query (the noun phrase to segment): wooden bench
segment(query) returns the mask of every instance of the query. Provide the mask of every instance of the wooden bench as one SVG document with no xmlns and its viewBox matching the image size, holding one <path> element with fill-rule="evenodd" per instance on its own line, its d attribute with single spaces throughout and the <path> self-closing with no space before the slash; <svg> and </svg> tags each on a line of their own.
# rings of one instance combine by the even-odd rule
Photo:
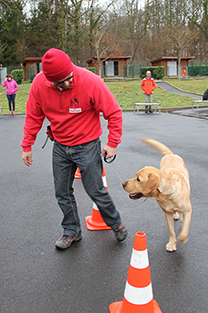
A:
<svg viewBox="0 0 208 313">
<path fill-rule="evenodd" d="M 197 110 L 198 109 L 200 104 L 204 103 L 208 103 L 208 100 L 192 100 L 192 112 L 194 108 L 194 105 L 197 106 Z"/>
<path fill-rule="evenodd" d="M 161 111 L 160 103 L 135 103 L 133 104 L 134 108 L 134 112 L 136 115 L 136 112 L 139 113 L 139 107 L 144 106 L 144 107 L 147 106 L 154 106 L 155 108 L 155 114 L 156 112 L 157 105 L 159 108 L 159 115 Z"/>
</svg>

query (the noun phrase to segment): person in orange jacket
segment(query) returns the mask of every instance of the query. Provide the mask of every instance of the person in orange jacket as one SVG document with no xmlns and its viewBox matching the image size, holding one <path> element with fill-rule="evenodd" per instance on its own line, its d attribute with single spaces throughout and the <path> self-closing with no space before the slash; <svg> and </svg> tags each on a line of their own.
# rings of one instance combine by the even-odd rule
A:
<svg viewBox="0 0 208 313">
<path fill-rule="evenodd" d="M 153 78 L 151 78 L 151 71 L 147 71 L 146 73 L 146 77 L 142 80 L 141 88 L 143 89 L 145 96 L 145 103 L 152 103 L 152 95 L 153 91 L 156 87 L 155 82 Z M 149 105 L 149 113 L 153 113 L 152 108 L 151 110 L 151 105 Z M 148 105 L 146 105 L 145 109 L 145 113 L 148 113 Z"/>
</svg>

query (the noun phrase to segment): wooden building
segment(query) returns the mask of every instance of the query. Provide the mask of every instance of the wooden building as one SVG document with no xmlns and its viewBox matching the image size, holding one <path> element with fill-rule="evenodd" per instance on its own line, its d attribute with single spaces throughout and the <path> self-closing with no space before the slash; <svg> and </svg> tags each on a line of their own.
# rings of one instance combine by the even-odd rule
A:
<svg viewBox="0 0 208 313">
<path fill-rule="evenodd" d="M 108 56 L 103 56 L 102 58 L 101 56 L 102 64 L 102 77 L 124 77 L 124 67 L 126 70 L 127 61 L 132 58 L 130 57 L 132 56 L 114 56 L 106 57 Z M 33 80 L 34 76 L 42 70 L 42 57 L 26 57 L 23 63 L 24 67 L 24 78 L 26 81 L 29 80 Z M 97 58 L 96 56 L 86 61 L 88 65 L 88 67 L 94 67 L 96 68 L 96 72 L 98 75 L 98 65 Z"/>
<path fill-rule="evenodd" d="M 23 63 L 24 69 L 24 80 L 33 80 L 34 76 L 42 70 L 42 66 L 41 61 L 42 61 L 42 57 L 26 57 Z"/>
<path fill-rule="evenodd" d="M 101 59 L 102 62 L 101 67 L 102 73 L 102 77 L 124 77 L 124 69 L 125 67 L 126 69 L 127 61 L 133 56 L 112 56 L 106 57 L 108 56 L 102 56 Z M 96 69 L 96 71 L 97 75 L 99 71 L 98 68 L 98 63 L 97 58 L 96 56 L 92 58 L 86 61 L 86 62 L 88 65 L 88 67 L 95 67 Z"/>
<path fill-rule="evenodd" d="M 153 67 L 154 66 L 165 66 L 165 76 L 177 76 L 178 74 L 178 57 L 170 56 L 164 56 L 157 59 L 150 61 Z M 181 57 L 181 73 L 184 68 L 188 74 L 187 68 L 188 64 L 188 61 L 195 58 L 195 56 L 189 56 L 185 57 Z"/>
</svg>

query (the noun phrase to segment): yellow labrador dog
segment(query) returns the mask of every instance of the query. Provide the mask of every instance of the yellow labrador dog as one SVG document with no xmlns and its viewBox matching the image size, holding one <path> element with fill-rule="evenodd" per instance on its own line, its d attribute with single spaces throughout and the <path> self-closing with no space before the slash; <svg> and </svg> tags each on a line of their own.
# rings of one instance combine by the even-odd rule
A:
<svg viewBox="0 0 208 313">
<path fill-rule="evenodd" d="M 166 219 L 169 231 L 169 241 L 166 246 L 166 251 L 174 251 L 177 249 L 176 244 L 176 238 L 174 230 L 174 219 L 179 219 L 179 211 L 181 214 L 181 220 L 183 224 L 179 237 L 177 239 L 178 243 L 183 244 L 188 240 L 189 227 L 191 218 L 192 208 L 190 200 L 190 187 L 188 170 L 185 166 L 183 159 L 179 156 L 173 153 L 164 145 L 157 141 L 150 139 L 143 139 L 142 141 L 148 144 L 159 151 L 159 152 L 165 156 L 161 159 L 160 165 L 160 169 L 154 168 L 156 167 L 147 166 L 137 172 L 135 177 L 122 183 L 124 189 L 128 192 L 131 199 L 138 199 L 142 197 L 146 197 L 157 200 L 157 202 L 163 211 Z"/>
</svg>

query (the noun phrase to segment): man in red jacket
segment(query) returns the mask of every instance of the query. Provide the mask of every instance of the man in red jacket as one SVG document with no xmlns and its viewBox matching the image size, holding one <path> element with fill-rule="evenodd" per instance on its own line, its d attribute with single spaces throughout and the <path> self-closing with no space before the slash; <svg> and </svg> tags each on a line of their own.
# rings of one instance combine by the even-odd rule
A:
<svg viewBox="0 0 208 313">
<path fill-rule="evenodd" d="M 146 79 L 145 77 L 142 81 L 141 88 L 143 89 L 145 96 L 145 102 L 148 103 L 148 102 L 151 103 L 152 101 L 152 95 L 153 91 L 156 87 L 155 82 L 153 78 L 151 78 L 151 71 L 147 71 L 146 74 Z M 149 113 L 153 113 L 152 108 L 151 110 L 151 105 L 149 105 Z M 148 113 L 148 106 L 146 106 L 145 113 Z"/>
<path fill-rule="evenodd" d="M 117 145 L 121 142 L 120 138 L 122 134 L 122 111 L 114 97 L 100 77 L 87 70 L 74 65 L 67 54 L 60 50 L 52 48 L 45 53 L 42 59 L 42 72 L 37 75 L 33 81 L 26 107 L 26 114 L 24 128 L 24 136 L 21 145 L 23 149 L 22 158 L 27 167 L 33 164 L 31 147 L 34 143 L 38 132 L 41 128 L 45 117 L 50 121 L 51 129 L 54 137 L 53 156 L 53 170 L 55 193 L 58 204 L 62 211 L 64 216 L 62 222 L 63 236 L 54 243 L 57 249 L 66 249 L 70 247 L 73 241 L 77 241 L 81 239 L 81 228 L 75 199 L 72 186 L 77 167 L 80 168 L 83 184 L 86 191 L 91 198 L 97 205 L 106 224 L 112 228 L 118 241 L 123 241 L 127 235 L 127 231 L 121 220 L 120 216 L 109 194 L 103 185 L 102 176 L 102 170 L 103 168 L 101 156 L 107 155 L 106 159 L 113 157 L 116 153 L 117 149 Z M 99 137 L 102 133 L 100 117 L 100 111 L 105 119 L 108 120 L 108 127 L 109 131 L 107 144 L 101 149 Z"/>
</svg>

